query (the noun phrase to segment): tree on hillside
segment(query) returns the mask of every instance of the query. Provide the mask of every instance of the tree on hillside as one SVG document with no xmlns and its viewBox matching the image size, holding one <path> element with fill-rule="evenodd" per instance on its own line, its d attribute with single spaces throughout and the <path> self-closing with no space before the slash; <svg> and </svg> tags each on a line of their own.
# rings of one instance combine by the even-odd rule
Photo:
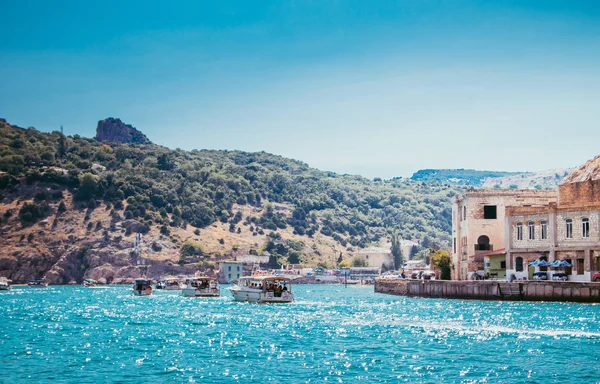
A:
<svg viewBox="0 0 600 384">
<path fill-rule="evenodd" d="M 355 267 L 367 267 L 368 265 L 368 264 L 364 257 L 360 256 L 357 256 L 353 258 L 352 262 L 352 266 Z"/>
<path fill-rule="evenodd" d="M 400 270 L 402 268 L 403 262 L 403 258 L 401 246 L 401 242 L 400 240 L 397 232 L 394 232 L 391 237 L 391 251 L 393 258 L 394 262 L 394 266 L 396 270 Z"/>
<path fill-rule="evenodd" d="M 411 247 L 410 256 L 411 261 L 414 257 L 419 251 L 418 247 L 417 245 L 414 245 Z"/>
<path fill-rule="evenodd" d="M 450 280 L 451 278 L 452 260 L 449 252 L 441 250 L 436 250 L 431 256 L 431 263 L 435 266 L 440 269 L 441 273 L 441 280 Z"/>
</svg>

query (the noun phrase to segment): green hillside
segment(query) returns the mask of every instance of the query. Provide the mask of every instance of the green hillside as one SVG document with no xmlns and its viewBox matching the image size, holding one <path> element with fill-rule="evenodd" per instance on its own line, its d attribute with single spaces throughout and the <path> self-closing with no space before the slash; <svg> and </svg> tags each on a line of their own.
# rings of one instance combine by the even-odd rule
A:
<svg viewBox="0 0 600 384">
<path fill-rule="evenodd" d="M 191 226 L 202 229 L 218 221 L 228 223 L 231 233 L 239 232 L 239 226 L 244 224 L 252 229 L 240 237 L 292 227 L 296 235 L 311 237 L 318 233 L 332 238 L 343 247 L 359 248 L 378 242 L 395 230 L 404 238 L 418 238 L 437 245 L 450 241 L 451 213 L 449 198 L 460 188 L 447 183 L 406 180 L 373 181 L 359 176 L 341 175 L 312 168 L 303 162 L 261 152 L 199 150 L 187 151 L 171 149 L 152 144 L 126 144 L 101 142 L 94 139 L 75 136 L 64 137 L 60 132 L 42 133 L 32 128 L 22 129 L 0 120 L 0 189 L 6 204 L 17 198 L 22 184 L 35 185 L 40 182 L 50 187 L 37 194 L 34 203 L 20 209 L 20 219 L 24 222 L 34 222 L 44 218 L 48 201 L 60 201 L 62 189 L 73 193 L 74 205 L 91 208 L 101 201 L 126 219 L 136 219 L 146 224 L 148 229 L 157 225 L 167 232 L 169 228 Z M 235 206 L 266 207 L 260 215 L 244 214 Z M 293 207 L 289 213 L 275 208 L 279 202 Z"/>
</svg>

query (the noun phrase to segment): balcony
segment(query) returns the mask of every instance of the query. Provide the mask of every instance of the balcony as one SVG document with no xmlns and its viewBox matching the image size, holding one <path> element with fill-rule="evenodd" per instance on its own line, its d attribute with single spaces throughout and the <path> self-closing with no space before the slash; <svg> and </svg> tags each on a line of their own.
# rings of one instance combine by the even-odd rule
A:
<svg viewBox="0 0 600 384">
<path fill-rule="evenodd" d="M 474 247 L 475 253 L 479 252 L 492 251 L 493 251 L 493 245 L 491 244 L 475 244 Z"/>
</svg>

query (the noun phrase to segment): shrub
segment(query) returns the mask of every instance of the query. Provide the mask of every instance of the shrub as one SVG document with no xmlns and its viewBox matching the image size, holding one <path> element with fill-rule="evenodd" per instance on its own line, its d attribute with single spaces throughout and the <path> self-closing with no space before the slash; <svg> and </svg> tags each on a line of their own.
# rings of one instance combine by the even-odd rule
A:
<svg viewBox="0 0 600 384">
<path fill-rule="evenodd" d="M 34 203 L 24 203 L 19 212 L 19 216 L 20 220 L 24 223 L 33 223 L 45 217 L 49 214 L 50 210 L 49 206 L 45 202 L 38 205 Z"/>
<path fill-rule="evenodd" d="M 193 256 L 201 256 L 203 253 L 202 246 L 200 243 L 187 239 L 182 245 L 180 249 L 180 255 L 184 257 Z"/>
<path fill-rule="evenodd" d="M 167 235 L 167 237 L 170 233 L 170 231 L 168 227 L 164 225 L 163 224 L 160 228 L 160 233 L 164 235 Z"/>
</svg>

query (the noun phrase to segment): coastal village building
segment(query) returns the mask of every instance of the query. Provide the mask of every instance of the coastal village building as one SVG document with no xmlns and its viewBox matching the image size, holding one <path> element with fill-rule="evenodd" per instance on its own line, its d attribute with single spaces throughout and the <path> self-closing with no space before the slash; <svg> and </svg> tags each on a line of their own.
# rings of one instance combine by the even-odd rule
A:
<svg viewBox="0 0 600 384">
<path fill-rule="evenodd" d="M 548 271 L 549 267 L 530 267 L 529 264 L 536 260 L 552 262 L 556 260 L 564 260 L 573 266 L 563 270 L 572 281 L 590 281 L 594 272 L 600 270 L 600 156 L 588 162 L 567 176 L 556 191 L 512 190 L 486 190 L 468 191 L 452 198 L 452 241 L 453 279 L 464 280 L 471 278 L 473 272 L 486 273 L 490 278 L 531 279 L 535 271 Z"/>
<path fill-rule="evenodd" d="M 382 247 L 370 247 L 357 251 L 352 255 L 364 258 L 367 263 L 368 267 L 380 268 L 384 265 L 392 265 L 394 261 L 391 251 L 391 242 Z M 412 248 L 415 246 L 420 247 L 419 243 L 411 240 L 400 240 L 402 254 L 405 261 L 409 260 Z"/>
<path fill-rule="evenodd" d="M 393 263 L 393 258 L 389 247 L 369 247 L 354 253 L 355 256 L 362 257 L 366 262 L 368 267 L 381 268 L 384 264 L 388 265 Z"/>
<path fill-rule="evenodd" d="M 561 270 L 567 274 L 570 281 L 591 281 L 594 272 L 600 270 L 600 155 L 575 170 L 565 178 L 558 188 L 558 201 L 541 207 L 516 206 L 507 208 L 506 226 L 507 230 L 507 273 L 519 279 L 531 279 L 534 272 L 548 270 L 548 267 L 529 267 L 530 263 L 536 260 L 544 260 L 550 262 L 563 259 L 573 266 Z"/>
<path fill-rule="evenodd" d="M 219 283 L 229 283 L 242 277 L 243 269 L 243 263 L 239 262 L 221 262 L 219 265 L 219 273 L 218 277 Z"/>
<path fill-rule="evenodd" d="M 515 190 L 471 190 L 452 198 L 452 259 L 453 263 L 452 280 L 466 280 L 471 278 L 471 274 L 476 271 L 484 272 L 484 267 L 491 277 L 502 278 L 506 276 L 506 264 L 505 227 L 506 207 L 513 206 L 544 206 L 557 201 L 557 193 L 553 191 Z"/>
</svg>

